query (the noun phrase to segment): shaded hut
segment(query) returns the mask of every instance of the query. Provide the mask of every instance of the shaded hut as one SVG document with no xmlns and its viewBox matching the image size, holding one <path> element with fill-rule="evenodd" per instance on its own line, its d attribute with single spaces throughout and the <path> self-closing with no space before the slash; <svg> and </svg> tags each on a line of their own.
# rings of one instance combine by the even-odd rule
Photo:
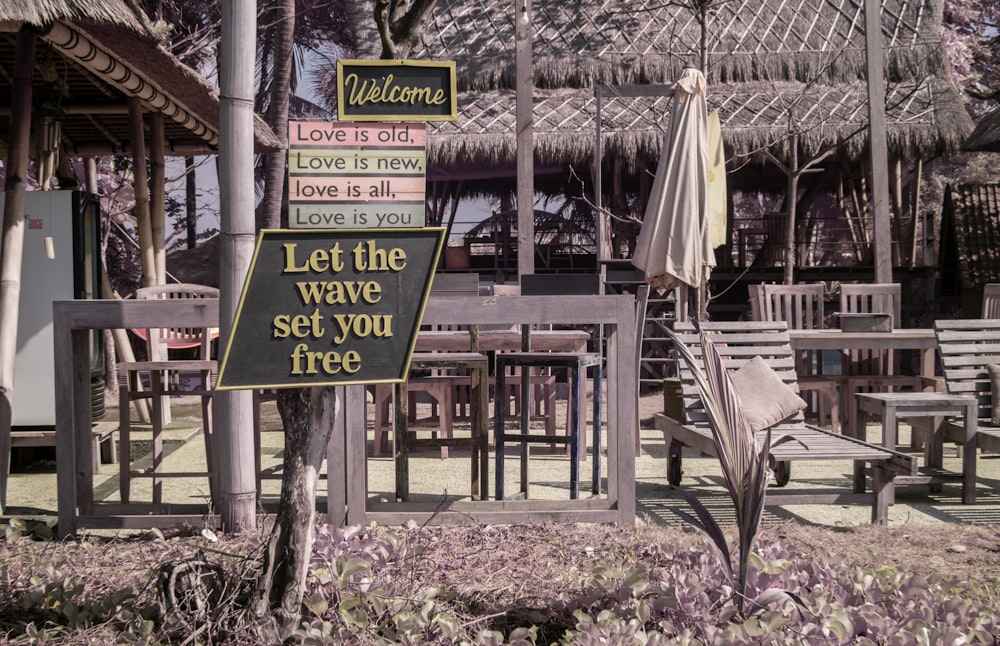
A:
<svg viewBox="0 0 1000 646">
<path fill-rule="evenodd" d="M 139 97 L 145 112 L 164 115 L 164 144 L 167 155 L 213 154 L 218 151 L 218 89 L 162 48 L 153 26 L 131 3 L 120 0 L 92 0 L 85 2 L 60 1 L 0 4 L 0 30 L 12 35 L 25 25 L 37 30 L 39 42 L 32 82 L 36 117 L 49 118 L 59 124 L 61 149 L 69 156 L 82 156 L 129 153 L 132 138 L 126 102 L 129 97 Z M 259 118 L 254 126 L 257 152 L 280 150 L 284 145 Z M 14 38 L 0 39 L 0 66 L 12 71 L 15 54 Z M 0 152 L 7 154 L 9 111 L 0 111 Z M 11 83 L 0 84 L 0 106 L 11 106 Z"/>
<path fill-rule="evenodd" d="M 39 338 L 48 327 L 40 320 L 34 329 L 20 329 L 18 316 L 26 298 L 52 300 L 53 293 L 44 287 L 21 285 L 24 220 L 23 182 L 28 176 L 28 157 L 35 159 L 35 174 L 42 188 L 78 189 L 66 158 L 129 154 L 142 160 L 133 165 L 136 191 L 149 189 L 152 200 L 136 200 L 136 211 L 144 203 L 145 221 L 151 233 L 141 244 L 161 253 L 145 269 L 163 257 L 163 180 L 164 157 L 217 153 L 219 144 L 219 99 L 217 89 L 161 47 L 157 32 L 134 2 L 126 0 L 39 0 L 0 3 L 0 148 L 7 179 L 7 193 L 15 198 L 5 202 L 3 287 L 0 302 L 0 461 L 0 508 L 4 504 L 12 411 L 17 409 L 15 381 L 22 383 L 21 392 L 54 390 L 54 383 L 42 385 L 50 375 L 43 375 L 27 389 L 23 377 L 13 378 L 15 363 L 53 366 L 38 355 L 15 362 L 18 338 Z M 255 148 L 259 153 L 283 150 L 283 142 L 258 118 L 255 124 Z M 91 373 L 95 400 L 103 401 L 100 374 Z M 120 352 L 131 352 L 123 331 L 115 339 Z M 137 181 L 145 175 L 147 144 L 151 171 L 149 183 Z"/>
<path fill-rule="evenodd" d="M 534 155 L 538 185 L 545 188 L 547 176 L 562 184 L 581 178 L 591 201 L 610 206 L 624 218 L 640 217 L 669 116 L 668 86 L 688 64 L 703 68 L 709 80 L 708 107 L 719 111 L 730 170 L 729 188 L 785 192 L 789 176 L 811 164 L 818 172 L 803 176 L 798 232 L 807 235 L 808 202 L 821 192 L 839 196 L 838 207 L 851 219 L 854 260 L 864 259 L 870 233 L 864 192 L 868 123 L 863 2 L 859 0 L 835 5 L 818 0 L 751 3 L 683 2 L 653 7 L 637 0 L 583 0 L 571 3 L 536 2 L 532 8 Z M 515 164 L 515 24 L 521 4 L 495 0 L 440 0 L 412 58 L 456 61 L 459 92 L 459 120 L 428 125 L 428 180 L 461 179 L 484 190 L 512 190 Z M 948 72 L 940 36 L 941 0 L 889 0 L 881 4 L 890 169 L 893 180 L 894 221 L 899 260 L 910 263 L 916 224 L 920 161 L 959 147 L 973 127 Z M 359 58 L 377 58 L 381 52 L 370 0 L 347 0 Z M 598 123 L 600 132 L 602 196 L 594 196 Z M 733 231 L 730 244 L 742 239 Z"/>
</svg>

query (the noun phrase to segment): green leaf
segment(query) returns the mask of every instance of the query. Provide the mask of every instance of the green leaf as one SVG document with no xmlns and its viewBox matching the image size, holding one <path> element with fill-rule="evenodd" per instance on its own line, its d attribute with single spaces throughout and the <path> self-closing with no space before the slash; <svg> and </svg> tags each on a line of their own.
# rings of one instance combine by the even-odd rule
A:
<svg viewBox="0 0 1000 646">
<path fill-rule="evenodd" d="M 329 603 L 325 596 L 318 594 L 312 594 L 310 595 L 306 595 L 303 599 L 303 603 L 308 610 L 317 617 L 322 617 L 329 608 Z"/>
</svg>

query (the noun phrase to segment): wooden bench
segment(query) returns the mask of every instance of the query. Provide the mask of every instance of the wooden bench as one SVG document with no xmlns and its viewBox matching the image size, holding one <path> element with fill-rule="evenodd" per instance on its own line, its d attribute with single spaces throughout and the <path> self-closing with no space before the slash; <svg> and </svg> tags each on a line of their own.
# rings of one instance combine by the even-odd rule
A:
<svg viewBox="0 0 1000 646">
<path fill-rule="evenodd" d="M 94 473 L 99 473 L 101 463 L 113 464 L 117 462 L 117 454 L 114 433 L 118 428 L 118 422 L 97 422 L 92 424 L 92 452 Z M 34 429 L 32 430 L 13 430 L 11 434 L 11 447 L 54 447 L 56 443 L 56 433 L 54 429 Z"/>
<path fill-rule="evenodd" d="M 1000 453 L 1000 428 L 991 424 L 991 412 L 993 400 L 988 365 L 1000 363 L 1000 319 L 965 319 L 935 321 L 935 330 L 947 392 L 951 394 L 975 396 L 977 403 L 977 414 L 976 445 L 981 451 Z M 944 426 L 944 440 L 961 443 L 964 431 L 961 423 L 947 421 Z"/>
<path fill-rule="evenodd" d="M 911 456 L 805 424 L 802 411 L 772 428 L 772 455 L 778 463 L 774 477 L 780 487 L 789 481 L 790 463 L 801 460 L 818 461 L 836 460 L 870 464 L 873 484 L 871 495 L 860 492 L 768 494 L 765 503 L 772 505 L 871 502 L 873 523 L 887 523 L 887 512 L 892 500 L 892 483 L 897 475 L 917 475 L 917 461 Z M 727 369 L 737 369 L 755 356 L 761 356 L 789 387 L 798 392 L 793 355 L 785 321 L 771 322 L 706 322 L 701 325 L 713 338 Z M 656 427 L 662 432 L 668 448 L 668 481 L 675 486 L 681 482 L 683 447 L 689 447 L 703 454 L 717 457 L 716 446 L 701 403 L 699 391 L 690 370 L 681 362 L 679 369 L 682 390 L 684 419 L 677 420 L 660 413 L 655 416 Z M 698 361 L 702 356 L 699 337 L 690 324 L 678 323 L 676 329 L 678 340 L 686 345 Z M 795 439 L 774 445 L 781 436 L 790 436 Z M 757 436 L 763 438 L 763 430 Z"/>
</svg>

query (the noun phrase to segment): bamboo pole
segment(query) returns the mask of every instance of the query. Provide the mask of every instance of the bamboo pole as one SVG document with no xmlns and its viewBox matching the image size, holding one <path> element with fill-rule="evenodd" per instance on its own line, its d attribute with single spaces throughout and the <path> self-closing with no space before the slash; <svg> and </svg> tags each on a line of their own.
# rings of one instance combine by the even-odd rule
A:
<svg viewBox="0 0 1000 646">
<path fill-rule="evenodd" d="M 534 272 L 534 229 L 533 134 L 533 92 L 531 6 L 530 0 L 515 0 L 516 32 L 515 54 L 516 60 L 516 139 L 518 235 L 518 277 Z"/>
<path fill-rule="evenodd" d="M 17 35 L 10 122 L 8 158 L 5 166 L 6 176 L 2 239 L 0 243 L 0 514 L 6 506 L 8 472 L 11 447 L 12 402 L 14 389 L 14 373 L 18 327 L 20 284 L 25 226 L 26 191 L 25 180 L 28 172 L 30 127 L 32 109 L 31 80 L 36 48 L 36 36 L 31 28 L 23 27 Z"/>
<path fill-rule="evenodd" d="M 165 153 L 164 149 L 165 133 L 164 115 L 160 112 L 154 112 L 149 115 L 149 136 L 150 144 L 149 148 L 150 168 L 149 180 L 150 198 L 150 215 L 154 262 L 157 285 L 163 285 L 167 283 L 165 241 Z"/>
<path fill-rule="evenodd" d="M 253 96 L 256 18 L 255 4 L 233 0 L 223 0 L 220 78 L 220 144 L 219 167 L 221 219 L 220 314 L 220 348 L 227 345 L 243 284 L 254 248 L 253 113 Z M 252 392 L 248 390 L 217 392 L 214 398 L 216 429 L 216 449 L 220 498 L 219 507 L 223 529 L 228 532 L 256 529 L 256 482 Z"/>
<path fill-rule="evenodd" d="M 153 249 L 149 191 L 147 177 L 145 136 L 140 100 L 132 96 L 128 100 L 128 108 L 130 123 L 131 148 L 133 159 L 133 189 L 135 202 L 134 213 L 137 223 L 140 251 L 140 262 L 142 275 L 141 282 L 143 286 L 156 286 L 155 254 Z"/>
</svg>

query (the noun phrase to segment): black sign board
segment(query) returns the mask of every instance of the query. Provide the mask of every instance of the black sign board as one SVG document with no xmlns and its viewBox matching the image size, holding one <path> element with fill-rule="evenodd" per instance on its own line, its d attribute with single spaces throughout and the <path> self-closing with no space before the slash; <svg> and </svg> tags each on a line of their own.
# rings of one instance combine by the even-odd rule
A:
<svg viewBox="0 0 1000 646">
<path fill-rule="evenodd" d="M 378 230 L 261 230 L 218 377 L 217 389 L 275 388 L 357 384 L 402 381 L 406 374 L 433 275 L 444 240 L 444 228 Z"/>
<path fill-rule="evenodd" d="M 438 121 L 455 120 L 457 116 L 456 72 L 454 62 L 362 60 L 338 60 L 337 96 L 338 100 L 338 120 L 343 121 Z"/>
</svg>

